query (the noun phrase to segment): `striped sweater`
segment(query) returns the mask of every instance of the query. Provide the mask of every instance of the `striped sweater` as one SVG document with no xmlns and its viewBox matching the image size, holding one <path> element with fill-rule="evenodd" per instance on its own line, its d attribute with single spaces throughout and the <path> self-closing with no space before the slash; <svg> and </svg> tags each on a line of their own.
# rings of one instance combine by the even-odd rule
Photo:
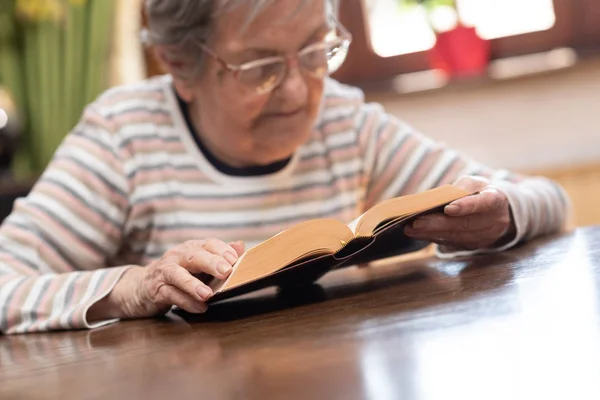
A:
<svg viewBox="0 0 600 400">
<path fill-rule="evenodd" d="M 570 208 L 567 198 L 561 188 L 546 179 L 523 177 L 501 170 L 493 170 L 419 134 L 408 125 L 385 113 L 379 105 L 365 103 L 361 91 L 327 79 L 319 115 L 310 140 L 298 150 L 284 168 L 271 174 L 249 177 L 226 176 L 212 165 L 198 147 L 183 118 L 168 76 L 161 76 L 132 85 L 110 89 L 87 107 L 80 121 L 66 137 L 48 166 L 28 196 L 16 201 L 12 213 L 0 226 L 0 331 L 5 334 L 62 329 L 91 328 L 114 322 L 106 321 L 90 324 L 86 319 L 86 310 L 110 292 L 124 271 L 132 265 L 147 265 L 173 246 L 191 239 L 215 237 L 225 241 L 244 240 L 250 247 L 301 221 L 314 218 L 330 217 L 349 222 L 379 201 L 451 183 L 464 174 L 490 177 L 508 196 L 516 220 L 517 238 L 504 247 L 563 228 Z"/>
</svg>

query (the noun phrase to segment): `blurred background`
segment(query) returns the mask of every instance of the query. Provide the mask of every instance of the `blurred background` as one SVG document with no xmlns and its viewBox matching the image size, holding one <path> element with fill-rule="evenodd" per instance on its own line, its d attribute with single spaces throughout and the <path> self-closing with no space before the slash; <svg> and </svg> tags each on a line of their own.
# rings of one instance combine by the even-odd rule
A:
<svg viewBox="0 0 600 400">
<path fill-rule="evenodd" d="M 361 87 L 369 100 L 382 103 L 388 110 L 427 135 L 458 149 L 487 164 L 550 177 L 563 185 L 572 197 L 575 207 L 575 225 L 600 224 L 600 0 L 338 0 L 341 21 L 354 36 L 347 62 L 335 76 L 340 81 Z M 140 0 L 0 0 L 0 218 L 10 210 L 13 199 L 26 193 L 45 166 L 63 137 L 76 123 L 85 105 L 109 87 L 136 81 L 164 72 L 139 42 L 139 32 L 144 23 Z"/>
</svg>

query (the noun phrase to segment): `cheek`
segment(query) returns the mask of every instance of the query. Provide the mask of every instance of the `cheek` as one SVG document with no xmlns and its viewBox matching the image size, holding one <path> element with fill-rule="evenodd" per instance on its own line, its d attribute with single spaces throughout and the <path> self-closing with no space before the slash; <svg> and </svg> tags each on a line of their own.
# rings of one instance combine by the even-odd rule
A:
<svg viewBox="0 0 600 400">
<path fill-rule="evenodd" d="M 313 114 L 317 112 L 321 103 L 324 86 L 324 80 L 311 79 L 308 85 L 309 91 L 309 95 L 310 109 Z"/>
<path fill-rule="evenodd" d="M 228 113 L 230 118 L 238 121 L 242 125 L 246 127 L 251 127 L 254 120 L 256 120 L 261 114 L 268 100 L 268 96 L 248 96 L 245 100 L 239 96 L 236 98 L 230 98 L 228 102 L 224 106 L 228 108 L 230 112 Z"/>
<path fill-rule="evenodd" d="M 209 118 L 216 120 L 220 126 L 231 131 L 250 129 L 254 120 L 260 115 L 268 99 L 268 96 L 257 96 L 252 93 L 245 93 L 235 82 L 228 80 L 220 82 L 215 79 L 207 84 L 213 86 L 211 91 L 204 91 L 206 99 L 205 103 L 215 105 L 208 110 L 210 115 Z"/>
</svg>

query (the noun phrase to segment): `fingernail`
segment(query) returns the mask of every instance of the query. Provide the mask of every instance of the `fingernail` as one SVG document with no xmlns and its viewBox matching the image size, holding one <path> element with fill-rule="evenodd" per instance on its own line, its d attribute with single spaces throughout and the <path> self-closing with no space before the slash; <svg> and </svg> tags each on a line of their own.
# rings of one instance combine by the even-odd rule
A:
<svg viewBox="0 0 600 400">
<path fill-rule="evenodd" d="M 197 303 L 199 304 L 195 304 L 194 307 L 198 313 L 204 313 L 207 309 L 207 305 L 204 303 Z"/>
<path fill-rule="evenodd" d="M 198 286 L 196 289 L 197 294 L 203 299 L 205 300 L 211 296 L 212 295 L 212 291 L 210 288 L 200 285 L 202 286 Z"/>
<path fill-rule="evenodd" d="M 225 275 L 229 273 L 231 269 L 231 265 L 224 263 L 219 263 L 217 267 L 218 272 L 223 275 Z"/>
<path fill-rule="evenodd" d="M 428 222 L 424 220 L 417 220 L 412 224 L 412 228 L 417 230 L 421 230 L 427 228 L 428 224 Z"/>
<path fill-rule="evenodd" d="M 226 251 L 224 254 L 224 258 L 232 265 L 236 262 L 238 258 L 236 255 L 229 251 Z"/>
<path fill-rule="evenodd" d="M 448 214 L 458 214 L 460 211 L 460 206 L 453 204 L 455 205 L 449 205 L 445 207 L 445 212 Z"/>
</svg>

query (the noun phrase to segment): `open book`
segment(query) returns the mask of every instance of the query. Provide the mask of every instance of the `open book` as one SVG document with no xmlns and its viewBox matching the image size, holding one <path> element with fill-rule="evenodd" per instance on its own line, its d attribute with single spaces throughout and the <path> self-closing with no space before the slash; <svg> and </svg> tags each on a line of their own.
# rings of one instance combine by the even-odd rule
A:
<svg viewBox="0 0 600 400">
<path fill-rule="evenodd" d="M 315 281 L 331 270 L 416 251 L 426 247 L 429 243 L 416 241 L 405 236 L 403 232 L 405 225 L 421 215 L 442 211 L 444 206 L 471 193 L 450 185 L 446 185 L 416 194 L 404 196 L 388 200 L 373 207 L 348 225 L 334 219 L 314 219 L 296 225 L 276 235 L 244 253 L 235 264 L 231 273 L 226 280 L 213 280 L 210 285 L 215 295 L 208 302 L 214 302 L 271 286 L 287 287 L 309 284 Z"/>
</svg>

